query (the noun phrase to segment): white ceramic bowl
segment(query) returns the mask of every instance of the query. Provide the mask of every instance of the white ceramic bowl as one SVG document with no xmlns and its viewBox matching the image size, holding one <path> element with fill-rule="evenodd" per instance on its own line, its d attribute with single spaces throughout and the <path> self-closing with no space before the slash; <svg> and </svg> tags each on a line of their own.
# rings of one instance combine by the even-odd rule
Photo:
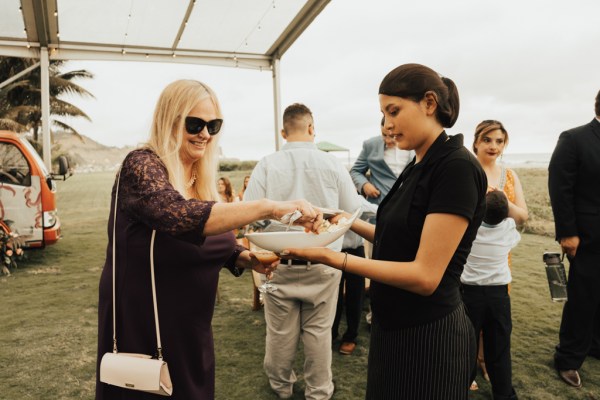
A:
<svg viewBox="0 0 600 400">
<path fill-rule="evenodd" d="M 324 247 L 330 244 L 345 234 L 359 214 L 360 210 L 359 208 L 349 219 L 334 232 L 326 232 L 318 234 L 310 233 L 302 231 L 278 232 L 264 232 L 250 233 L 245 235 L 251 243 L 263 249 L 281 253 L 284 249 L 293 248 Z"/>
</svg>

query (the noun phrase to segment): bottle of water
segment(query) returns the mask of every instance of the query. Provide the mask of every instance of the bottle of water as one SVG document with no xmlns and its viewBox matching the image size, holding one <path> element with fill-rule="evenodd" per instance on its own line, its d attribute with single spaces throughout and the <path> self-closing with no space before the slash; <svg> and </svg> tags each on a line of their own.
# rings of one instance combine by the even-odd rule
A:
<svg viewBox="0 0 600 400">
<path fill-rule="evenodd" d="M 562 261 L 564 257 L 555 252 L 545 252 L 543 255 L 543 259 L 545 266 L 552 301 L 558 302 L 567 301 L 567 279 L 565 267 Z"/>
</svg>

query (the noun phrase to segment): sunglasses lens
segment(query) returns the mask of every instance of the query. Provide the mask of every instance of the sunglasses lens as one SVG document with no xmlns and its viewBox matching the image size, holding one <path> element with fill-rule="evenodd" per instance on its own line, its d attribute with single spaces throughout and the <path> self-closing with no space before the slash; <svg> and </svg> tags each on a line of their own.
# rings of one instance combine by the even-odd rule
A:
<svg viewBox="0 0 600 400">
<path fill-rule="evenodd" d="M 203 130 L 207 123 L 202 119 L 195 117 L 186 117 L 185 122 L 186 131 L 190 134 L 194 135 L 199 133 Z"/>
<path fill-rule="evenodd" d="M 216 119 L 209 121 L 207 124 L 208 133 L 211 135 L 215 135 L 216 134 L 220 131 L 223 121 L 222 119 Z"/>
</svg>

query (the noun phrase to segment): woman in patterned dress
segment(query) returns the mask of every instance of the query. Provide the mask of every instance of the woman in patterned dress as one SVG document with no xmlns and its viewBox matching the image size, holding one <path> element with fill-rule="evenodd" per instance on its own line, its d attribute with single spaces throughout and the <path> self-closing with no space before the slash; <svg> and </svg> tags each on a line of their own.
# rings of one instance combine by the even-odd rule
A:
<svg viewBox="0 0 600 400">
<path fill-rule="evenodd" d="M 472 148 L 484 170 L 486 174 L 488 182 L 488 191 L 497 190 L 504 192 L 509 202 L 509 217 L 515 220 L 516 224 L 519 226 L 526 222 L 528 218 L 528 211 L 521 183 L 515 171 L 497 162 L 501 157 L 509 139 L 507 131 L 501 122 L 494 120 L 483 120 L 476 128 L 474 136 L 474 140 Z M 480 336 L 478 354 L 478 363 L 483 373 L 484 379 L 489 380 L 484 359 L 482 341 Z M 474 381 L 472 389 L 478 388 Z M 509 253 L 509 267 L 511 264 L 511 259 Z"/>
<path fill-rule="evenodd" d="M 501 122 L 493 120 L 485 120 L 476 127 L 473 145 L 473 150 L 482 166 L 487 176 L 489 190 L 500 190 L 505 193 L 509 201 L 509 217 L 514 219 L 517 225 L 521 225 L 528 220 L 528 212 L 522 187 L 519 179 L 517 175 L 513 170 L 502 165 L 496 161 L 500 158 L 508 142 L 508 133 Z"/>
<path fill-rule="evenodd" d="M 156 230 L 154 250 L 156 292 L 163 356 L 168 365 L 173 385 L 173 399 L 214 400 L 214 372 L 215 364 L 211 324 L 220 269 L 224 266 L 238 277 L 242 268 L 251 268 L 263 273 L 275 268 L 276 262 L 265 269 L 248 250 L 236 244 L 232 230 L 260 219 L 277 219 L 296 210 L 302 211 L 302 225 L 317 232 L 323 216 L 304 200 L 277 202 L 265 199 L 251 202 L 220 203 L 218 199 L 216 180 L 218 156 L 218 141 L 223 120 L 218 101 L 214 92 L 200 81 L 180 80 L 168 85 L 161 94 L 155 110 L 149 143 L 129 153 L 122 164 L 119 178 L 113 186 L 106 262 L 102 273 L 99 290 L 98 349 L 97 368 L 104 353 L 113 351 L 112 281 L 113 273 L 113 224 L 116 249 L 116 323 L 118 352 L 153 354 L 157 353 L 150 271 L 150 242 L 152 231 Z M 155 399 L 156 395 L 101 383 L 98 376 L 96 386 L 96 400 Z M 117 184 L 119 189 L 116 216 L 113 220 Z"/>
</svg>

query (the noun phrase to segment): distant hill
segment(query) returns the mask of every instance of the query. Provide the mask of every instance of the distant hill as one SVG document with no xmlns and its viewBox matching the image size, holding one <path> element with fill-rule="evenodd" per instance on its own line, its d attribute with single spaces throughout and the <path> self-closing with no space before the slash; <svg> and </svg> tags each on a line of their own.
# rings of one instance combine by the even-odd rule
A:
<svg viewBox="0 0 600 400">
<path fill-rule="evenodd" d="M 58 151 L 67 154 L 75 165 L 76 171 L 81 172 L 116 170 L 128 152 L 135 148 L 130 146 L 121 148 L 103 145 L 87 137 L 82 135 L 83 141 L 71 134 L 58 132 L 53 134 L 53 138 L 54 146 L 58 146 L 52 151 Z"/>
<path fill-rule="evenodd" d="M 110 146 L 106 146 L 95 141 L 86 136 L 82 135 L 83 141 L 74 135 L 62 132 L 53 132 L 53 154 L 67 154 L 74 165 L 76 171 L 81 172 L 104 171 L 116 170 L 126 155 L 136 147 L 130 146 L 121 148 Z M 250 170 L 255 167 L 256 161 L 241 161 L 236 158 L 229 158 L 224 156 L 220 149 L 220 163 L 221 171 L 244 170 Z"/>
</svg>

